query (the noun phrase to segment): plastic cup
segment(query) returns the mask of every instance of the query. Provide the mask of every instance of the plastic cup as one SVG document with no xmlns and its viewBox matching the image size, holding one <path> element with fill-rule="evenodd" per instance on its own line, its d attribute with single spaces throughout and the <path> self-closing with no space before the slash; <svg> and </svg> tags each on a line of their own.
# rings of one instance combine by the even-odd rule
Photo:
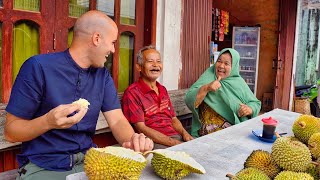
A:
<svg viewBox="0 0 320 180">
<path fill-rule="evenodd" d="M 262 120 L 263 124 L 263 128 L 262 137 L 266 139 L 272 139 L 274 135 L 278 121 L 274 119 L 271 117 L 267 118 L 263 118 Z"/>
</svg>

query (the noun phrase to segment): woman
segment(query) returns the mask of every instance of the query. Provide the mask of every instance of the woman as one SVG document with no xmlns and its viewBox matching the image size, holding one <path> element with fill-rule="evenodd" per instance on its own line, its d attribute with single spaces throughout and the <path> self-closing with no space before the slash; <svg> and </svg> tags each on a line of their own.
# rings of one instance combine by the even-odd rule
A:
<svg viewBox="0 0 320 180">
<path fill-rule="evenodd" d="M 239 66 L 240 54 L 235 50 L 227 47 L 220 52 L 217 62 L 212 67 L 208 68 L 190 88 L 186 95 L 185 101 L 190 110 L 193 112 L 193 118 L 192 122 L 191 135 L 196 137 L 208 134 L 242 122 L 258 115 L 261 107 L 261 103 L 252 92 L 239 73 Z"/>
</svg>

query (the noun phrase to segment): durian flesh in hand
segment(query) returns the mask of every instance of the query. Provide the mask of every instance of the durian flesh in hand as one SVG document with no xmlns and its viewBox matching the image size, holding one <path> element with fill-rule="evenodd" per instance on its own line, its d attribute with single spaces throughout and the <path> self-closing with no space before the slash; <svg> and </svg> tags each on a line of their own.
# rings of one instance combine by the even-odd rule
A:
<svg viewBox="0 0 320 180">
<path fill-rule="evenodd" d="M 90 180 L 111 180 L 118 179 L 116 180 L 129 179 L 138 179 L 142 171 L 145 167 L 147 163 L 147 161 L 143 155 L 132 150 L 121 147 L 113 147 L 109 147 L 101 148 L 92 148 L 88 150 L 85 156 L 84 163 L 84 170 L 86 174 Z"/>
<path fill-rule="evenodd" d="M 86 99 L 80 98 L 79 99 L 79 100 L 73 102 L 72 104 L 78 104 L 82 107 L 84 108 L 88 108 L 89 104 L 90 106 L 90 101 L 89 103 Z"/>
<path fill-rule="evenodd" d="M 156 174 L 165 179 L 180 179 L 185 176 L 186 176 L 191 173 L 194 173 L 203 174 L 206 172 L 204 168 L 198 163 L 188 154 L 184 152 L 177 152 L 164 149 L 160 149 L 152 151 L 153 155 L 153 157 L 151 161 L 151 164 Z"/>
</svg>

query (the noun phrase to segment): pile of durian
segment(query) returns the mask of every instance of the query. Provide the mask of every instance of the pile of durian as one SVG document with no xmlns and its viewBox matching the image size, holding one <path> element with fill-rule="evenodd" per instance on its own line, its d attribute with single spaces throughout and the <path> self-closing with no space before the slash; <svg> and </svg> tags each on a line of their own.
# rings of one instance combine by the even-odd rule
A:
<svg viewBox="0 0 320 180">
<path fill-rule="evenodd" d="M 164 149 L 154 150 L 143 154 L 132 150 L 120 147 L 114 147 L 110 146 L 103 148 L 92 148 L 88 150 L 85 156 L 84 163 L 84 170 L 87 176 L 91 180 L 116 180 L 129 179 L 138 180 L 143 170 L 147 164 L 147 160 L 145 156 L 150 153 L 153 153 L 153 157 L 151 161 L 151 165 L 157 175 L 165 179 L 180 179 L 186 176 L 191 173 L 205 174 L 205 169 L 191 157 L 191 156 L 184 152 L 176 152 Z"/>
<path fill-rule="evenodd" d="M 240 171 L 235 175 L 227 174 L 227 177 L 233 180 L 237 179 L 242 180 L 268 180 L 272 179 L 279 180 L 320 180 L 320 174 L 320 119 L 310 115 L 300 115 L 295 121 L 292 127 L 292 130 L 295 136 L 287 137 L 278 137 L 272 146 L 272 152 L 261 150 L 256 150 L 251 153 L 244 163 L 244 169 Z"/>
</svg>

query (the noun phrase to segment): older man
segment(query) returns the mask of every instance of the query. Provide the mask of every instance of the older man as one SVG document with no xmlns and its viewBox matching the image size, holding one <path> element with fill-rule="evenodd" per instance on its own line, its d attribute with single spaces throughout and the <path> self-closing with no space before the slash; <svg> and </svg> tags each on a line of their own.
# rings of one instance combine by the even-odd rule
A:
<svg viewBox="0 0 320 180">
<path fill-rule="evenodd" d="M 192 140 L 193 138 L 183 127 L 180 121 L 176 116 L 173 108 L 166 88 L 156 81 L 161 74 L 163 68 L 160 53 L 152 46 L 148 46 L 141 49 L 138 54 L 136 67 L 140 74 L 140 79 L 128 87 L 123 96 L 122 101 L 123 112 L 126 117 L 134 126 L 137 131 L 143 133 L 153 140 L 155 144 L 153 148 L 157 149 L 164 148 L 176 145 L 186 141 Z"/>
<path fill-rule="evenodd" d="M 88 149 L 96 146 L 92 140 L 100 110 L 102 111 L 115 137 L 122 146 L 137 151 L 147 151 L 153 149 L 153 142 L 142 134 L 136 134 L 131 126 L 123 115 L 111 75 L 104 66 L 107 56 L 115 51 L 114 45 L 118 35 L 118 29 L 115 23 L 104 13 L 97 11 L 89 11 L 81 16 L 75 23 L 73 41 L 70 48 L 63 52 L 39 55 L 30 58 L 22 66 L 14 84 L 10 100 L 6 109 L 8 113 L 5 128 L 5 138 L 12 142 L 22 141 L 22 152 L 17 157 L 19 164 L 19 179 L 64 179 L 68 174 L 83 171 L 83 157 Z M 79 105 L 71 103 L 80 98 L 87 99 L 90 103 L 89 109 L 83 108 Z"/>
</svg>

